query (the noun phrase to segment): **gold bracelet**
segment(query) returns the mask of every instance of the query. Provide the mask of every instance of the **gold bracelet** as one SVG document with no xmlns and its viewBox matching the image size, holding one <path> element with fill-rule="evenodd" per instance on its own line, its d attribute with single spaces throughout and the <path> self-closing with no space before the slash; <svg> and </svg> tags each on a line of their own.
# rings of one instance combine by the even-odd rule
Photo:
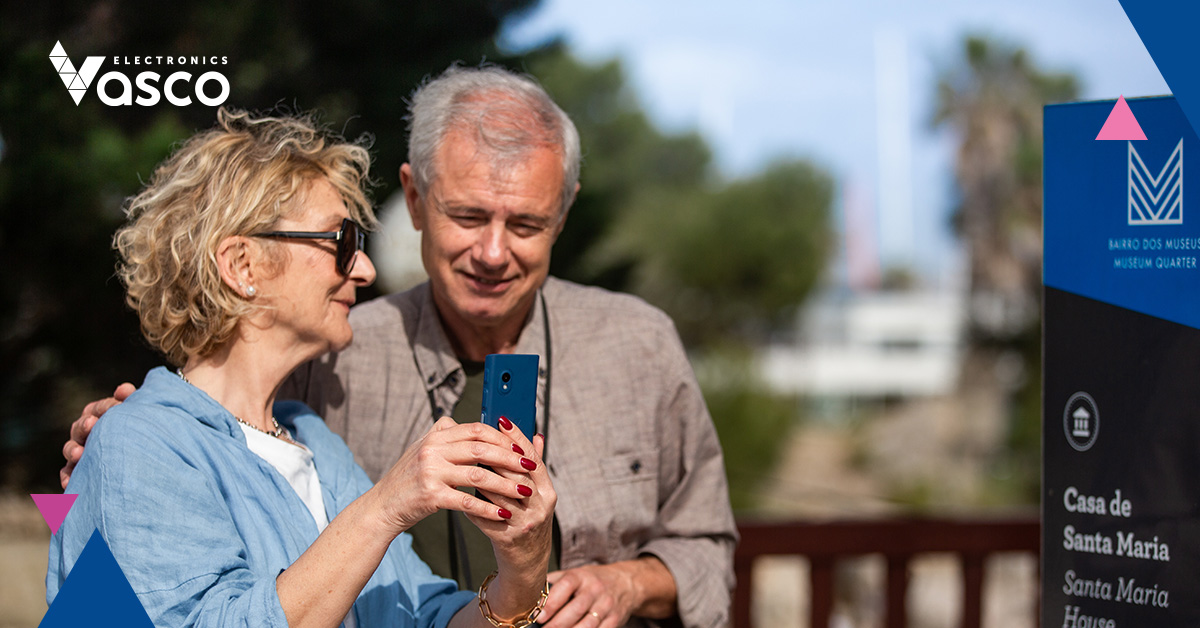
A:
<svg viewBox="0 0 1200 628">
<path fill-rule="evenodd" d="M 483 617 L 493 626 L 497 628 L 526 628 L 534 624 L 543 609 L 549 593 L 549 582 L 544 585 L 540 598 L 534 608 L 522 616 L 510 622 L 500 620 L 495 617 L 486 598 L 487 589 L 489 585 L 497 576 L 497 572 L 493 571 L 481 584 L 478 595 L 478 606 Z"/>
</svg>

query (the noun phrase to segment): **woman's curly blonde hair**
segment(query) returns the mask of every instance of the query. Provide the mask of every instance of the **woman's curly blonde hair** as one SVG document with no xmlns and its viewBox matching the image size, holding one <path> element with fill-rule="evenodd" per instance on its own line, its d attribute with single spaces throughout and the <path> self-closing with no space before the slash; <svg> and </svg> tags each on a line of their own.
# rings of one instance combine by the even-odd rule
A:
<svg viewBox="0 0 1200 628">
<path fill-rule="evenodd" d="M 348 143 L 316 124 L 311 116 L 256 117 L 244 111 L 220 109 L 215 127 L 189 138 L 155 170 L 144 190 L 127 200 L 127 223 L 116 232 L 113 243 L 120 256 L 116 273 L 127 289 L 126 303 L 139 314 L 143 335 L 175 365 L 183 365 L 189 356 L 207 356 L 232 338 L 239 320 L 256 308 L 224 283 L 218 271 L 216 255 L 220 242 L 231 235 L 251 235 L 271 230 L 277 221 L 294 211 L 311 181 L 323 179 L 331 184 L 345 203 L 352 219 L 369 230 L 377 225 L 366 191 L 370 158 L 364 146 Z M 270 240 L 264 240 L 264 247 L 271 250 Z"/>
</svg>

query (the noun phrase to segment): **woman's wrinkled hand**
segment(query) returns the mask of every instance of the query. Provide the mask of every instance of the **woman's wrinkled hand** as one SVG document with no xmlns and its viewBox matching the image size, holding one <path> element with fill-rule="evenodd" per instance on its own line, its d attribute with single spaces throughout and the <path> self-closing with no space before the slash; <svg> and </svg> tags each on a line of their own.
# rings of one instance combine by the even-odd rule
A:
<svg viewBox="0 0 1200 628">
<path fill-rule="evenodd" d="M 543 436 L 537 434 L 531 443 L 510 421 L 501 417 L 499 429 L 494 431 L 509 439 L 514 452 L 520 452 L 528 463 L 518 471 L 511 468 L 496 468 L 496 472 L 511 484 L 518 483 L 529 488 L 528 494 L 514 499 L 511 494 L 494 492 L 486 487 L 482 492 L 496 505 L 512 514 L 511 518 L 500 520 L 478 516 L 473 511 L 467 514 L 492 542 L 500 573 L 530 574 L 533 580 L 545 581 L 544 574 L 548 562 L 552 537 L 553 515 L 557 497 L 542 457 L 545 441 Z"/>
<path fill-rule="evenodd" d="M 422 439 L 409 448 L 372 489 L 372 497 L 384 524 L 396 535 L 440 509 L 463 511 L 475 521 L 496 529 L 508 527 L 510 520 L 523 526 L 528 517 L 523 502 L 538 494 L 537 480 L 546 476 L 535 476 L 541 468 L 540 456 L 535 460 L 509 436 L 481 423 L 458 424 L 450 417 L 442 417 Z M 489 503 L 470 492 L 459 491 L 459 487 L 479 490 L 494 502 Z"/>
</svg>

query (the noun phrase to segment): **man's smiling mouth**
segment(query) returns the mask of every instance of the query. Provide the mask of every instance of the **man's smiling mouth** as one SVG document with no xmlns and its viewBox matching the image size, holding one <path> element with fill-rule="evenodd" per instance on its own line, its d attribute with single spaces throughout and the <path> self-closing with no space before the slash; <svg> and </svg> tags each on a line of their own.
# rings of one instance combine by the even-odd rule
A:
<svg viewBox="0 0 1200 628">
<path fill-rule="evenodd" d="M 500 286 L 511 282 L 515 278 L 509 277 L 490 278 L 470 273 L 464 272 L 464 275 L 473 282 L 486 286 Z"/>
</svg>

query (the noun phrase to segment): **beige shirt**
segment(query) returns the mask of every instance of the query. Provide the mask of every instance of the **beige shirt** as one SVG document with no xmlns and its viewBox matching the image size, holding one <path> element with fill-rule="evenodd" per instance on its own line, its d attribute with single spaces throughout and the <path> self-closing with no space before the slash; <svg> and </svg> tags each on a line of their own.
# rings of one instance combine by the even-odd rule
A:
<svg viewBox="0 0 1200 628">
<path fill-rule="evenodd" d="M 558 496 L 556 515 L 561 533 L 560 563 L 564 568 L 632 559 L 645 554 L 657 556 L 671 572 L 677 585 L 679 614 L 684 626 L 713 627 L 729 624 L 733 580 L 732 559 L 737 533 L 729 503 L 720 445 L 696 381 L 672 322 L 665 314 L 637 298 L 549 278 L 516 346 L 516 352 L 540 355 L 537 426 L 547 437 L 546 459 Z M 374 481 L 431 427 L 435 417 L 450 413 L 465 386 L 461 367 L 443 330 L 427 283 L 406 292 L 386 296 L 355 307 L 350 316 L 355 335 L 352 347 L 301 367 L 285 384 L 278 397 L 304 399 L 345 441 Z"/>
</svg>

